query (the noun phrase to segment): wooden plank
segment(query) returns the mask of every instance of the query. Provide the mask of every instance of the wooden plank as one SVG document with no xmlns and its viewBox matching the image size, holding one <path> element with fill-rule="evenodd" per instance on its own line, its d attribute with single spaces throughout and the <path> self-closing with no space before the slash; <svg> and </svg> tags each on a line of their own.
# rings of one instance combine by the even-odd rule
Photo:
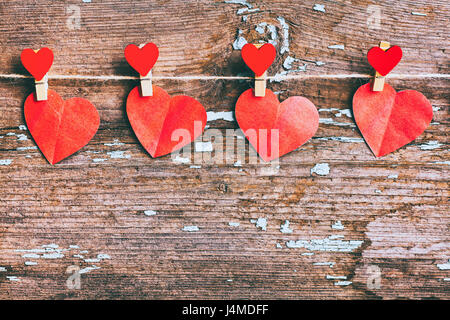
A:
<svg viewBox="0 0 450 320">
<path fill-rule="evenodd" d="M 379 29 L 372 23 L 373 17 L 369 10 L 370 2 L 364 1 L 331 2 L 326 4 L 326 13 L 313 10 L 315 1 L 295 1 L 283 0 L 250 2 L 256 12 L 237 14 L 238 9 L 245 10 L 245 6 L 226 3 L 222 1 L 186 1 L 180 0 L 168 2 L 133 0 L 120 3 L 110 0 L 75 5 L 47 0 L 37 2 L 33 0 L 15 1 L 2 0 L 3 18 L 0 22 L 2 45 L 0 59 L 0 73 L 26 73 L 20 63 L 19 54 L 24 47 L 38 48 L 45 45 L 51 47 L 55 54 L 55 61 L 50 74 L 129 75 L 134 73 L 124 59 L 123 50 L 130 43 L 156 42 L 160 49 L 160 57 L 154 69 L 154 75 L 234 75 L 241 72 L 244 67 L 239 54 L 232 46 L 240 29 L 248 42 L 275 37 L 277 48 L 280 53 L 278 61 L 269 71 L 269 75 L 277 73 L 288 56 L 299 59 L 298 67 L 305 65 L 310 74 L 371 73 L 366 57 L 366 52 L 389 34 L 391 43 L 402 47 L 404 54 L 401 64 L 395 68 L 395 73 L 449 73 L 446 51 L 449 43 L 446 36 L 449 6 L 448 1 L 442 0 L 421 4 L 411 0 L 391 1 L 380 1 L 376 4 L 381 12 Z M 275 35 L 266 29 L 258 33 L 254 28 L 264 21 L 276 29 Z M 425 13 L 427 17 L 411 15 L 416 10 Z M 283 45 L 289 43 L 289 52 L 281 53 Z M 279 18 L 285 19 L 286 25 L 281 23 Z M 247 21 L 242 21 L 242 16 L 247 16 Z M 319 67 L 315 62 L 324 62 Z M 288 31 L 288 39 L 283 35 Z M 345 50 L 339 50 L 341 44 Z"/>
<path fill-rule="evenodd" d="M 448 2 L 380 1 L 382 29 L 367 28 L 369 1 L 325 2 L 325 12 L 314 10 L 314 1 L 250 1 L 250 13 L 245 6 L 216 1 L 105 1 L 79 4 L 81 27 L 73 30 L 76 8 L 58 1 L 0 1 L 3 18 L 0 22 L 0 75 L 0 223 L 0 299 L 56 298 L 133 298 L 137 299 L 214 298 L 296 299 L 303 298 L 391 298 L 449 298 L 448 271 L 450 219 L 448 215 L 449 179 L 448 127 L 449 123 L 448 77 L 429 77 L 429 73 L 448 74 L 446 29 L 449 7 Z M 319 130 L 312 140 L 274 165 L 248 162 L 253 154 L 245 143 L 233 118 L 234 104 L 241 93 L 252 86 L 253 80 L 194 79 L 174 80 L 152 79 L 171 94 L 188 94 L 199 100 L 208 111 L 208 134 L 233 132 L 223 143 L 205 135 L 203 143 L 214 148 L 213 154 L 192 144 L 192 154 L 151 159 L 137 141 L 125 116 L 125 97 L 140 80 L 49 79 L 49 86 L 67 99 L 74 96 L 86 97 L 98 108 L 101 119 L 100 131 L 84 149 L 53 167 L 46 162 L 24 126 L 23 106 L 26 96 L 34 91 L 34 79 L 16 79 L 15 74 L 26 75 L 18 58 L 23 47 L 51 46 L 56 56 L 50 75 L 134 76 L 122 54 L 126 44 L 153 41 L 162 49 L 153 76 L 252 76 L 231 44 L 240 36 L 250 41 L 276 39 L 279 56 L 269 75 L 327 75 L 372 74 L 365 53 L 382 38 L 402 47 L 406 55 L 394 73 L 420 75 L 415 78 L 388 77 L 386 81 L 398 90 L 414 88 L 427 95 L 434 107 L 433 123 L 418 140 L 384 158 L 375 158 L 357 130 L 351 112 L 351 98 L 358 87 L 371 79 L 364 77 L 339 78 L 331 76 L 267 82 L 268 88 L 279 93 L 280 101 L 294 95 L 303 95 L 315 103 L 321 118 Z M 244 160 L 229 154 L 226 164 L 208 161 L 224 146 L 235 146 L 238 154 L 243 150 Z M 66 284 L 70 265 L 81 268 L 81 290 L 69 289 Z M 281 52 L 285 40 L 289 39 L 289 52 Z M 370 282 L 379 275 L 380 288 Z M 420 11 L 427 16 L 410 15 Z M 289 27 L 287 38 L 284 20 Z M 262 21 L 274 26 L 264 27 Z"/>
<path fill-rule="evenodd" d="M 448 165 L 443 164 L 448 158 L 446 129 L 448 122 L 447 86 L 439 81 L 396 81 L 392 83 L 398 89 L 409 86 L 421 89 L 437 107 L 435 123 L 417 141 L 387 157 L 376 159 L 362 140 L 351 119 L 347 116 L 351 94 L 362 81 L 291 81 L 272 85 L 289 91 L 280 95 L 303 94 L 316 102 L 323 119 L 332 119 L 322 123 L 316 137 L 299 151 L 282 158 L 279 169 L 274 171 L 266 164 L 236 166 L 235 160 L 228 164 L 181 164 L 168 157 L 152 160 L 137 142 L 125 119 L 124 104 L 126 94 L 138 81 L 99 83 L 52 81 L 51 86 L 67 98 L 78 93 L 89 99 L 98 107 L 103 122 L 99 133 L 87 147 L 54 168 L 47 164 L 25 130 L 18 129 L 23 123 L 21 110 L 30 79 L 2 83 L 0 87 L 3 117 L 0 131 L 3 163 L 10 158 L 12 164 L 0 166 L 2 180 L 0 224 L 0 265 L 8 270 L 0 275 L 1 298 L 37 297 L 44 298 L 123 298 L 127 297 L 170 298 L 204 297 L 211 298 L 323 298 L 331 296 L 343 298 L 448 297 L 448 286 L 444 281 L 447 272 L 438 268 L 448 256 Z M 209 93 L 218 87 L 204 81 L 162 81 L 161 85 L 173 93 L 199 94 L 199 99 L 210 112 L 231 112 L 236 96 L 252 84 L 227 81 L 217 97 Z M 319 244 L 314 251 L 295 247 L 297 240 L 331 242 L 330 236 L 343 243 L 343 248 L 351 248 L 350 241 L 362 242 L 350 252 L 338 252 Z M 94 269 L 82 275 L 82 290 L 69 290 L 65 285 L 67 267 L 73 265 Z M 56 259 L 32 259 L 22 256 L 51 243 L 66 251 L 48 253 Z M 367 290 L 368 269 L 372 273 L 374 266 L 382 269 L 382 288 Z M 236 122 L 219 120 L 208 122 L 211 129 L 237 129 Z M 326 163 L 331 171 L 322 177 L 311 171 L 319 163 Z M 266 218 L 268 230 L 262 231 L 251 219 Z M 287 219 L 292 233 L 279 231 Z M 189 232 L 182 229 L 196 225 L 200 231 Z M 100 253 L 109 257 L 94 263 Z M 402 258 L 391 248 L 399 248 Z M 30 260 L 38 265 L 25 266 Z"/>
</svg>

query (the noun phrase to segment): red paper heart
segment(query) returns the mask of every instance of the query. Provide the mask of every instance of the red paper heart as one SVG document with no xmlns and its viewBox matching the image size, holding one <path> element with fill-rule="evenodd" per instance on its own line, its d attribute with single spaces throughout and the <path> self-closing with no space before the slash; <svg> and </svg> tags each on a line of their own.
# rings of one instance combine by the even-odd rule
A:
<svg viewBox="0 0 450 320">
<path fill-rule="evenodd" d="M 249 141 L 256 150 L 263 160 L 267 162 L 282 156 L 296 149 L 312 138 L 318 129 L 319 121 L 319 115 L 317 109 L 311 101 L 304 97 L 291 97 L 280 103 L 276 95 L 270 90 L 266 89 L 266 93 L 265 97 L 255 97 L 253 93 L 253 89 L 249 89 L 240 96 L 236 104 L 235 115 L 240 127 Z M 276 134 L 277 132 L 272 130 L 278 130 L 278 139 Z"/>
<path fill-rule="evenodd" d="M 241 54 L 244 61 L 247 65 L 258 77 L 264 74 L 264 73 L 271 65 L 274 61 L 276 57 L 276 51 L 275 47 L 271 44 L 267 43 L 258 49 L 255 45 L 247 43 L 242 49 Z"/>
<path fill-rule="evenodd" d="M 360 87 L 355 94 L 353 100 L 353 111 L 356 122 L 367 143 L 376 157 L 380 157 L 392 152 L 416 139 L 429 125 L 432 120 L 433 115 L 432 106 L 425 96 L 419 92 L 412 90 L 406 90 L 397 93 L 390 85 L 384 84 L 384 91 L 378 92 L 372 91 L 370 82 Z"/>
<path fill-rule="evenodd" d="M 55 164 L 79 150 L 91 140 L 97 131 L 99 126 L 100 120 L 99 115 L 95 107 L 87 100 L 80 98 L 73 98 L 65 101 L 54 91 L 48 89 L 48 100 L 44 101 L 36 101 L 34 94 L 29 95 L 25 101 L 24 112 L 27 126 L 36 143 L 46 158 L 51 164 Z"/>
<path fill-rule="evenodd" d="M 128 45 L 125 49 L 125 57 L 128 62 L 140 75 L 144 76 L 148 75 L 148 74 L 153 67 L 157 60 L 159 56 L 159 51 L 157 46 L 153 43 L 147 43 L 144 47 L 140 48 L 133 44 Z"/>
<path fill-rule="evenodd" d="M 153 96 L 147 97 L 140 96 L 139 88 L 135 87 L 130 93 L 127 100 L 127 112 L 130 123 L 136 135 L 140 142 L 153 158 L 160 157 L 180 149 L 193 141 L 203 133 L 206 124 L 207 115 L 203 106 L 196 100 L 188 96 L 179 96 L 171 97 L 168 93 L 158 86 L 153 86 Z"/>
<path fill-rule="evenodd" d="M 48 48 L 43 48 L 36 52 L 31 49 L 24 49 L 21 54 L 21 60 L 23 65 L 36 80 L 39 81 L 47 74 L 51 67 L 53 63 L 54 56 L 52 51 Z"/>
<path fill-rule="evenodd" d="M 374 69 L 383 76 L 385 76 L 399 63 L 402 58 L 402 49 L 398 46 L 393 46 L 385 51 L 378 47 L 375 47 L 369 50 L 367 57 L 369 62 Z"/>
</svg>

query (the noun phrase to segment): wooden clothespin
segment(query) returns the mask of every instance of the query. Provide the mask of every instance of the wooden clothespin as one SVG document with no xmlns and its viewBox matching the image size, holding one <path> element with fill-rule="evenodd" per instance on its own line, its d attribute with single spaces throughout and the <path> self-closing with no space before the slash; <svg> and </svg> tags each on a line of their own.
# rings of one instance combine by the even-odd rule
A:
<svg viewBox="0 0 450 320">
<path fill-rule="evenodd" d="M 257 76 L 255 76 L 255 84 L 254 93 L 256 97 L 264 97 L 266 92 L 267 74 L 267 70 L 264 74 L 259 77 Z M 263 46 L 265 44 L 255 44 L 255 47 L 259 49 L 259 48 Z"/>
<path fill-rule="evenodd" d="M 36 101 L 46 101 L 48 98 L 47 91 L 48 93 L 48 72 L 41 80 L 37 81 L 35 79 L 35 88 L 36 92 L 35 93 Z M 32 50 L 36 53 L 38 53 L 40 51 L 38 50 Z"/>
<path fill-rule="evenodd" d="M 35 79 L 35 88 L 36 92 L 35 93 L 36 101 L 46 101 L 48 98 L 47 91 L 48 93 L 48 74 L 46 74 L 40 81 L 36 81 Z"/>
<path fill-rule="evenodd" d="M 150 70 L 148 74 L 144 76 L 140 75 L 141 89 L 141 94 L 144 98 L 145 97 L 153 96 L 152 79 L 152 71 Z M 144 44 L 142 44 L 138 47 L 141 49 L 146 45 Z"/>
<path fill-rule="evenodd" d="M 35 91 L 36 89 L 35 97 L 36 101 L 46 101 L 48 98 L 48 73 L 53 63 L 54 57 L 52 50 L 48 48 L 44 47 L 39 50 L 34 50 L 30 48 L 24 49 L 21 54 L 21 60 L 23 65 L 28 72 L 32 75 L 35 80 Z"/>
<path fill-rule="evenodd" d="M 385 82 L 385 76 L 382 76 L 380 73 L 376 72 L 375 75 L 373 82 L 372 90 L 376 92 L 380 92 L 383 91 Z M 390 48 L 390 44 L 389 42 L 381 41 L 379 45 L 380 48 L 385 51 L 389 49 Z"/>
</svg>

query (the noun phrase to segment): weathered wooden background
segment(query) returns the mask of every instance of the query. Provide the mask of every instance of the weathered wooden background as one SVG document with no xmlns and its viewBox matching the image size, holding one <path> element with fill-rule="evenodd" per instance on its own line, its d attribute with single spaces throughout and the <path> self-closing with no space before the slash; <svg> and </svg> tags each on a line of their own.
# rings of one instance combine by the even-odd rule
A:
<svg viewBox="0 0 450 320">
<path fill-rule="evenodd" d="M 450 298 L 449 167 L 448 134 L 449 112 L 449 2 L 445 0 L 347 1 L 229 0 L 89 1 L 1 0 L 0 11 L 0 298 L 117 298 L 126 299 L 223 298 L 346 298 Z M 132 132 L 125 113 L 125 99 L 137 80 L 90 80 L 51 79 L 49 85 L 65 98 L 80 96 L 89 99 L 100 110 L 101 128 L 89 145 L 54 167 L 47 163 L 24 126 L 23 101 L 33 90 L 33 80 L 19 78 L 27 74 L 19 60 L 21 49 L 48 46 L 55 52 L 55 62 L 49 75 L 136 76 L 123 57 L 123 48 L 130 43 L 156 42 L 162 52 L 153 72 L 155 76 L 215 76 L 252 75 L 241 61 L 239 47 L 244 41 L 274 41 L 279 53 L 277 62 L 269 71 L 269 75 L 329 75 L 322 78 L 308 77 L 272 82 L 267 85 L 283 99 L 300 94 L 315 102 L 322 120 L 316 136 L 304 146 L 281 159 L 278 168 L 265 163 L 249 164 L 231 160 L 228 164 L 193 163 L 194 156 L 202 155 L 211 145 L 217 152 L 221 145 L 206 142 L 193 149 L 191 158 L 150 158 Z M 383 39 L 404 48 L 404 58 L 388 82 L 397 89 L 420 89 L 435 107 L 432 125 L 416 141 L 380 160 L 374 157 L 355 126 L 350 109 L 354 91 L 369 79 L 363 76 L 372 72 L 366 60 L 366 51 Z M 238 96 L 253 83 L 234 80 L 174 80 L 155 80 L 171 94 L 188 94 L 199 100 L 209 112 L 208 129 L 237 129 L 232 113 Z M 81 268 L 81 290 L 66 287 L 68 266 Z M 341 80 L 341 75 L 358 74 Z"/>
</svg>

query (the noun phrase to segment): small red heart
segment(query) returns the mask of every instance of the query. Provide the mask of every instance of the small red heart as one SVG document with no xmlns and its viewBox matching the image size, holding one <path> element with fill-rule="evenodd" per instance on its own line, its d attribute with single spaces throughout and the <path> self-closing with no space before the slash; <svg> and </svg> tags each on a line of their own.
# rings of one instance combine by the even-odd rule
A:
<svg viewBox="0 0 450 320">
<path fill-rule="evenodd" d="M 23 65 L 35 79 L 35 80 L 40 81 L 47 74 L 51 67 L 53 63 L 54 56 L 52 51 L 48 48 L 43 48 L 36 52 L 31 49 L 24 49 L 21 54 L 21 60 Z"/>
<path fill-rule="evenodd" d="M 148 74 L 155 64 L 159 56 L 159 51 L 157 46 L 153 43 L 147 43 L 144 47 L 140 48 L 133 44 L 128 45 L 125 49 L 125 57 L 128 62 L 140 75 L 144 76 L 148 75 Z"/>
<path fill-rule="evenodd" d="M 198 101 L 191 97 L 187 96 L 179 96 L 171 97 L 168 93 L 158 86 L 153 86 L 153 96 L 147 97 L 140 96 L 139 88 L 135 87 L 130 93 L 127 99 L 127 114 L 131 125 L 139 141 L 151 156 L 155 158 L 160 157 L 180 149 L 193 141 L 202 134 L 206 125 L 207 117 L 205 109 Z"/>
<path fill-rule="evenodd" d="M 385 51 L 378 47 L 374 47 L 370 49 L 367 55 L 368 60 L 372 67 L 379 73 L 383 76 L 385 76 L 394 69 L 395 66 L 399 63 L 402 58 L 402 49 L 398 46 L 393 46 Z"/>
<path fill-rule="evenodd" d="M 98 130 L 100 120 L 98 112 L 94 106 L 87 100 L 80 98 L 73 98 L 65 101 L 54 91 L 48 89 L 48 100 L 44 101 L 36 101 L 34 93 L 28 96 L 25 102 L 24 111 L 27 126 L 36 143 L 46 158 L 51 164 L 55 164 L 78 151 L 90 141 Z"/>
<path fill-rule="evenodd" d="M 296 149 L 313 137 L 317 130 L 319 125 L 319 114 L 314 104 L 306 98 L 297 96 L 288 98 L 285 102 L 280 103 L 276 95 L 270 90 L 266 89 L 266 93 L 265 97 L 255 97 L 253 93 L 253 89 L 249 89 L 240 96 L 236 104 L 235 114 L 239 125 L 249 141 L 256 150 L 263 160 L 267 162 L 282 156 Z M 274 130 L 278 130 L 278 139 Z"/>
<path fill-rule="evenodd" d="M 274 61 L 276 57 L 276 51 L 275 47 L 271 44 L 267 43 L 258 49 L 255 45 L 248 43 L 242 48 L 241 53 L 242 57 L 244 61 L 247 65 L 258 77 L 264 74 L 265 71 L 271 66 Z"/>
<path fill-rule="evenodd" d="M 424 95 L 419 92 L 412 90 L 406 90 L 397 93 L 390 85 L 385 84 L 383 92 L 373 92 L 369 83 L 360 87 L 355 94 L 353 100 L 353 111 L 356 122 L 367 143 L 376 157 L 380 157 L 392 152 L 409 143 L 422 134 L 432 121 L 433 113 L 431 104 Z"/>
</svg>

